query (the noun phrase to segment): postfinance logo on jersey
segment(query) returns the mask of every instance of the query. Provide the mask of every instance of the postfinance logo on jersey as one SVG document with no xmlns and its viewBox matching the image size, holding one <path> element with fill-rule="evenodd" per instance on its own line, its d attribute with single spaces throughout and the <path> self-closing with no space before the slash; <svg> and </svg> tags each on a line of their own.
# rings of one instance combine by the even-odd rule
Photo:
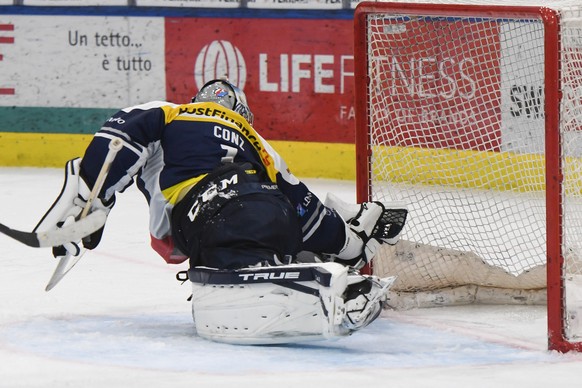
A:
<svg viewBox="0 0 582 388">
<path fill-rule="evenodd" d="M 199 118 L 218 118 L 234 124 L 241 129 L 245 127 L 242 116 L 233 111 L 221 109 L 220 105 L 213 103 L 197 103 L 193 104 L 187 104 L 178 106 L 179 111 L 179 115 L 183 116 L 186 115 Z"/>
</svg>

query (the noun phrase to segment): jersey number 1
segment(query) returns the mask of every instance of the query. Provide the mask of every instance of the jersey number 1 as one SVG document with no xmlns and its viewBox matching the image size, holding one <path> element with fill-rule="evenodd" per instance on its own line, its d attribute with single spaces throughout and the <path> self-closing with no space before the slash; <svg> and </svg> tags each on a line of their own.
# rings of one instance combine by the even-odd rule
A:
<svg viewBox="0 0 582 388">
<path fill-rule="evenodd" d="M 230 163 L 234 162 L 234 159 L 238 151 L 238 149 L 237 148 L 225 145 L 221 145 L 221 149 L 226 150 L 226 154 L 225 156 L 221 158 L 221 162 L 224 163 Z"/>
</svg>

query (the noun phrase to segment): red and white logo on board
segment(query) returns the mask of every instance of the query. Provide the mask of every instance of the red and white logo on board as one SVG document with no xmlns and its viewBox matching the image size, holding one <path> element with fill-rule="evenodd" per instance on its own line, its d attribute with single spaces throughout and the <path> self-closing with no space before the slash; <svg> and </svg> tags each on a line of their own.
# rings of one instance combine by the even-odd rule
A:
<svg viewBox="0 0 582 388">
<path fill-rule="evenodd" d="M 199 90 L 206 82 L 216 79 L 225 77 L 233 84 L 243 90 L 245 85 L 247 73 L 246 64 L 243 56 L 240 50 L 230 42 L 225 40 L 215 40 L 204 46 L 197 55 L 194 68 L 194 77 L 196 85 Z"/>
</svg>

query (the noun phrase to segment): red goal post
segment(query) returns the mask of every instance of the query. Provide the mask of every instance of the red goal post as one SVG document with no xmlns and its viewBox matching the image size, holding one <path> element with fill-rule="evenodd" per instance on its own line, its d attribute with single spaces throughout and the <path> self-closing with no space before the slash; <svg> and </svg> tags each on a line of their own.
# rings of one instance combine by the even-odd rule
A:
<svg viewBox="0 0 582 388">
<path fill-rule="evenodd" d="M 411 207 L 402 245 L 378 255 L 373 264 L 375 273 L 386 271 L 401 278 L 400 291 L 410 293 L 469 284 L 484 288 L 518 289 L 519 298 L 527 292 L 547 287 L 548 329 L 549 349 L 582 351 L 582 220 L 582 5 L 576 1 L 548 1 L 542 6 L 501 5 L 485 0 L 477 1 L 441 0 L 440 4 L 363 2 L 355 10 L 356 150 L 356 179 L 358 200 L 407 200 Z M 497 271 L 500 279 L 509 278 L 509 283 L 497 282 Z"/>
</svg>

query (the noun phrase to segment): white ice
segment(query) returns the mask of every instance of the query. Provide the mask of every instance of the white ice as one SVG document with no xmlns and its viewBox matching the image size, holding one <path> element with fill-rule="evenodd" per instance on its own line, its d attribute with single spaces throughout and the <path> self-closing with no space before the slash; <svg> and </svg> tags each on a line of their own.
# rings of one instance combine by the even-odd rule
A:
<svg viewBox="0 0 582 388">
<path fill-rule="evenodd" d="M 334 341 L 292 346 L 238 346 L 213 343 L 197 337 L 193 332 L 188 299 L 190 287 L 177 281 L 174 275 L 187 266 L 169 266 L 149 248 L 147 205 L 135 187 L 118 196 L 118 203 L 110 215 L 101 246 L 87 254 L 67 276 L 50 293 L 43 290 L 56 264 L 49 250 L 29 248 L 0 235 L 0 387 L 226 387 L 230 388 L 291 387 L 424 387 L 439 388 L 462 387 L 519 387 L 578 386 L 582 369 L 582 354 L 562 354 L 546 351 L 546 313 L 543 307 L 474 306 L 417 310 L 403 312 L 385 311 L 381 318 L 353 336 Z M 0 168 L 0 222 L 20 230 L 31 230 L 60 191 L 63 171 L 56 169 Z M 347 200 L 354 201 L 354 182 L 307 179 L 308 183 L 322 199 L 329 190 Z"/>
</svg>

